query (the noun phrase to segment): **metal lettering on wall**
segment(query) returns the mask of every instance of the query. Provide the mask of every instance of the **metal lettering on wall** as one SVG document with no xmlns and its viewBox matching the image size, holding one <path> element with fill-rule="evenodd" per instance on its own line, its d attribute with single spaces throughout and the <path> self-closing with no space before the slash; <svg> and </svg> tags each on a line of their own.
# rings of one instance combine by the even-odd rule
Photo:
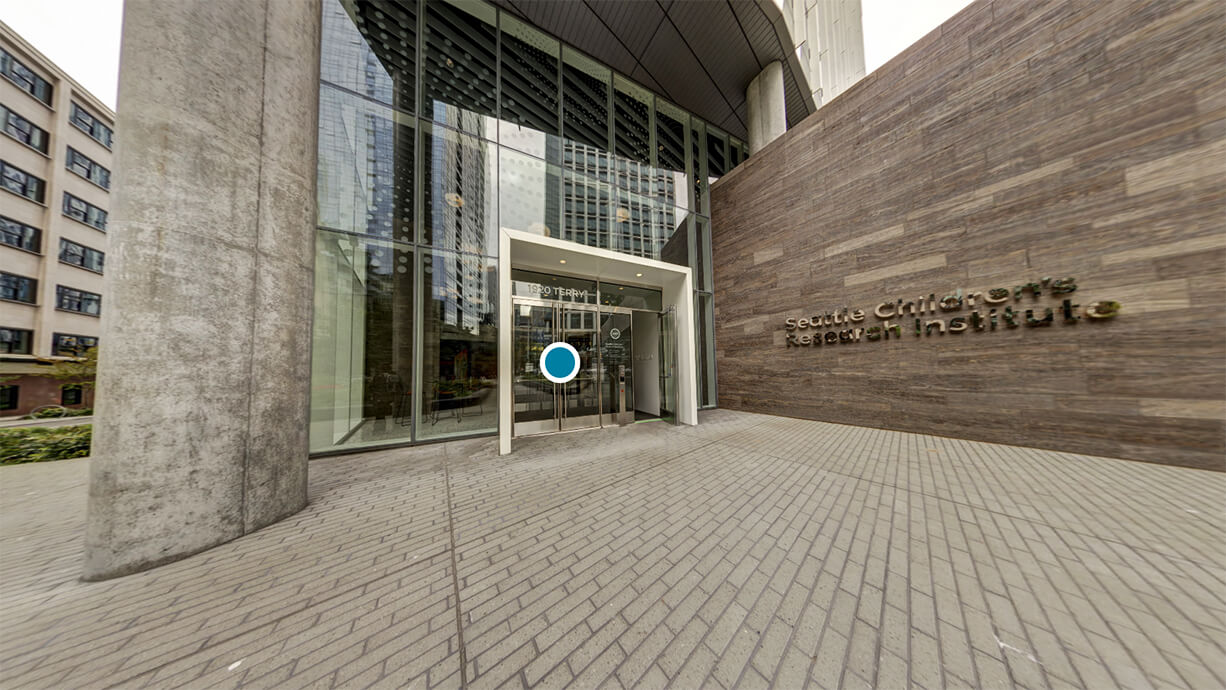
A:
<svg viewBox="0 0 1226 690">
<path fill-rule="evenodd" d="M 964 292 L 960 288 L 938 300 L 934 293 L 911 300 L 898 299 L 877 304 L 871 312 L 883 323 L 864 327 L 865 309 L 843 307 L 824 313 L 785 319 L 786 348 L 887 340 L 902 337 L 905 318 L 914 321 L 906 326 L 916 337 L 1004 329 L 1053 326 L 1059 314 L 1061 324 L 1072 325 L 1081 320 L 1100 321 L 1113 318 L 1121 312 L 1121 303 L 1108 300 L 1096 301 L 1084 307 L 1063 296 L 1073 293 L 1077 288 L 1074 278 L 1055 279 L 1046 276 L 1040 280 L 1008 288 L 993 288 L 983 292 Z M 1033 303 L 1040 301 L 1045 291 L 1061 299 L 1058 305 L 1044 307 Z M 971 309 L 966 315 L 948 318 L 932 318 L 935 314 L 961 311 Z M 1017 309 L 1006 302 L 1021 302 L 1027 294 L 1030 298 L 1029 308 Z"/>
</svg>

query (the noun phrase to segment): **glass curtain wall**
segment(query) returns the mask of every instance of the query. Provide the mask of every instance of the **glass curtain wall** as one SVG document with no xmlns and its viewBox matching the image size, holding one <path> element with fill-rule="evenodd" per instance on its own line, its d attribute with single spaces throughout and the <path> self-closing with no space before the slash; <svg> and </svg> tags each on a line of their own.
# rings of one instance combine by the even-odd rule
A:
<svg viewBox="0 0 1226 690">
<path fill-rule="evenodd" d="M 589 57 L 481 0 L 324 0 L 319 121 L 318 218 L 311 438 L 312 452 L 494 433 L 497 429 L 497 257 L 499 228 L 515 229 L 693 267 L 695 274 L 696 325 L 700 344 L 700 405 L 714 405 L 709 203 L 705 195 L 711 181 L 745 159 L 744 145 Z"/>
</svg>

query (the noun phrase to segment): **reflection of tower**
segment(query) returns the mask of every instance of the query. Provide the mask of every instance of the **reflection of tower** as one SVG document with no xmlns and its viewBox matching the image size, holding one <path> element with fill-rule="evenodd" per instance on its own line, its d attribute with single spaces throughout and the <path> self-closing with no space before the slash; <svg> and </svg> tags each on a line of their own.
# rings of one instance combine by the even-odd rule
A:
<svg viewBox="0 0 1226 690">
<path fill-rule="evenodd" d="M 405 67 L 404 60 L 387 52 L 387 44 L 373 44 L 365 37 L 369 4 L 327 1 L 324 8 L 321 68 L 319 194 L 321 225 L 381 238 L 385 241 L 361 242 L 365 250 L 352 253 L 352 269 L 360 284 L 360 312 L 364 320 L 361 361 L 367 389 L 364 399 L 366 416 L 389 416 L 400 388 L 408 385 L 412 370 L 413 276 L 411 247 L 386 241 L 412 242 L 413 157 L 414 129 L 395 125 L 390 105 L 412 106 L 413 82 L 399 83 Z"/>
<path fill-rule="evenodd" d="M 561 181 L 558 177 L 557 168 L 553 166 L 545 166 L 543 184 L 545 192 L 545 228 L 541 228 L 543 234 L 555 237 L 559 236 L 558 222 L 561 217 L 562 200 L 561 195 Z M 545 139 L 546 161 L 555 162 L 561 159 L 563 144 L 559 137 L 550 136 Z"/>
<path fill-rule="evenodd" d="M 568 141 L 563 144 L 562 162 L 565 170 L 563 239 L 634 255 L 656 259 L 675 229 L 677 192 L 674 173 L 614 155 L 595 147 Z"/>
<path fill-rule="evenodd" d="M 480 254 L 485 248 L 489 209 L 486 188 L 489 159 L 488 148 L 467 137 L 457 137 L 440 129 L 431 140 L 430 198 L 435 200 L 430 209 L 435 245 L 451 252 L 435 254 L 432 264 L 432 286 L 434 297 L 441 305 L 442 323 L 476 334 L 484 311 L 491 303 L 487 295 Z M 467 127 L 480 138 L 484 136 L 484 119 L 473 116 Z M 445 108 L 442 103 L 436 101 L 436 107 Z"/>
<path fill-rule="evenodd" d="M 381 237 L 392 237 L 397 197 L 412 197 L 407 178 L 401 182 L 410 192 L 407 196 L 397 189 L 395 161 L 398 146 L 390 114 L 374 104 L 368 106 L 344 92 L 359 94 L 376 103 L 391 104 L 394 81 L 354 24 L 362 17 L 351 19 L 341 3 L 326 3 L 323 17 L 324 49 L 321 61 L 321 79 L 325 85 L 337 87 L 321 94 L 320 121 L 320 190 L 319 197 L 321 224 L 345 230 L 353 230 Z M 407 158 L 412 165 L 411 142 Z"/>
</svg>

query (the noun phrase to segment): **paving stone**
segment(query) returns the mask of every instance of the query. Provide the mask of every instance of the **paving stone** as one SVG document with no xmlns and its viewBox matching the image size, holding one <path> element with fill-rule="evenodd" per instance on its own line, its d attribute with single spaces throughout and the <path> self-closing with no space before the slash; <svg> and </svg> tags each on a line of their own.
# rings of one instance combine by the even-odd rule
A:
<svg viewBox="0 0 1226 690">
<path fill-rule="evenodd" d="M 844 660 L 848 639 L 835 630 L 827 629 L 823 635 L 812 666 L 810 672 L 810 677 L 824 687 L 837 687 L 844 670 Z"/>
<path fill-rule="evenodd" d="M 499 458 L 494 440 L 474 440 L 321 459 L 311 463 L 311 504 L 296 516 L 220 547 L 149 572 L 100 583 L 78 582 L 88 459 L 0 468 L 1 686 L 27 688 L 120 687 L 611 687 L 904 687 L 1223 687 L 1226 679 L 1226 530 L 1216 516 L 1226 492 L 1226 476 L 1202 471 L 718 410 L 703 413 L 697 428 L 648 424 L 516 441 L 515 454 Z"/>
</svg>

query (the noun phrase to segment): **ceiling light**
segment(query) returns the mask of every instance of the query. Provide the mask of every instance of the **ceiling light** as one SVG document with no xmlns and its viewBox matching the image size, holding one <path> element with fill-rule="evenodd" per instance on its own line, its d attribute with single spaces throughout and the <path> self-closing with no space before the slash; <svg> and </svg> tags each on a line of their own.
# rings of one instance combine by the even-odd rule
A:
<svg viewBox="0 0 1226 690">
<path fill-rule="evenodd" d="M 636 273 L 636 277 L 641 277 L 644 275 L 641 273 Z"/>
<path fill-rule="evenodd" d="M 560 262 L 562 264 L 566 264 L 566 260 L 565 259 L 561 259 Z"/>
</svg>

